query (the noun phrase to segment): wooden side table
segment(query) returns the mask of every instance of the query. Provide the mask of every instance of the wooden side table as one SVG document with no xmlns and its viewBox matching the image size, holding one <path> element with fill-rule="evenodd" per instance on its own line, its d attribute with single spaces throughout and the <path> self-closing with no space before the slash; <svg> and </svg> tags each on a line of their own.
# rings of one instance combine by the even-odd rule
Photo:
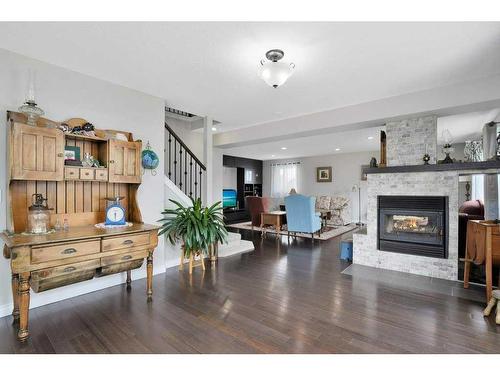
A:
<svg viewBox="0 0 500 375">
<path fill-rule="evenodd" d="M 327 210 L 321 209 L 317 211 L 320 213 L 321 223 L 321 231 L 322 233 L 327 226 L 328 219 L 329 220 L 331 220 L 332 214 L 331 210 Z"/>
<path fill-rule="evenodd" d="M 261 233 L 263 234 L 267 233 L 265 231 L 264 225 L 271 225 L 275 228 L 276 232 L 277 239 L 279 235 L 282 228 L 283 218 L 286 214 L 286 212 L 284 211 L 273 211 L 269 212 L 265 212 L 261 213 Z"/>
<path fill-rule="evenodd" d="M 486 300 L 487 304 L 491 300 L 493 288 L 492 285 L 493 274 L 492 270 L 493 266 L 500 264 L 500 225 L 493 221 L 469 220 L 467 224 L 467 241 L 465 258 L 464 275 L 464 288 L 469 288 L 469 283 L 470 263 L 481 264 L 485 264 L 486 280 Z"/>
</svg>

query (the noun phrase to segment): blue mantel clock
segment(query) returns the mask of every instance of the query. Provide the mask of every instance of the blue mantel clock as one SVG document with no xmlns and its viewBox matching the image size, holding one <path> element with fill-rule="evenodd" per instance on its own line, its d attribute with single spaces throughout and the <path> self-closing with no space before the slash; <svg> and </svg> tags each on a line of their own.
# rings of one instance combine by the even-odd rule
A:
<svg viewBox="0 0 500 375">
<path fill-rule="evenodd" d="M 116 197 L 114 198 L 105 198 L 109 202 L 105 214 L 105 226 L 121 225 L 126 225 L 125 213 L 125 209 L 121 206 L 120 201 L 125 197 Z"/>
</svg>

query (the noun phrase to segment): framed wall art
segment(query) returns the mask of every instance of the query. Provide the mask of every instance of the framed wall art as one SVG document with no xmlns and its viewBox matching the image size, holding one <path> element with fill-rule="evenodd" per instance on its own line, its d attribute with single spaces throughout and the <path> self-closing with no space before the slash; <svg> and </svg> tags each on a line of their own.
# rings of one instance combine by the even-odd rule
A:
<svg viewBox="0 0 500 375">
<path fill-rule="evenodd" d="M 332 167 L 317 167 L 317 173 L 316 177 L 317 182 L 332 182 Z"/>
</svg>

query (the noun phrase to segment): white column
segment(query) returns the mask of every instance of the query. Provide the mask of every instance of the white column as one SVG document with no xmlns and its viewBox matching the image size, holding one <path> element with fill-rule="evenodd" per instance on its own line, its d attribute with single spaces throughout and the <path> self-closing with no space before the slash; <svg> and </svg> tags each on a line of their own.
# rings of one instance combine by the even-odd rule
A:
<svg viewBox="0 0 500 375">
<path fill-rule="evenodd" d="M 485 216 L 485 220 L 493 220 L 498 218 L 499 214 L 499 203 L 498 178 L 497 174 L 489 175 L 491 174 L 485 174 L 484 181 L 484 194 Z"/>
<path fill-rule="evenodd" d="M 210 116 L 203 117 L 203 139 L 204 143 L 203 158 L 203 163 L 205 164 L 206 170 L 203 193 L 203 201 L 206 206 L 213 204 L 213 134 L 212 130 L 213 124 L 213 120 Z"/>
</svg>

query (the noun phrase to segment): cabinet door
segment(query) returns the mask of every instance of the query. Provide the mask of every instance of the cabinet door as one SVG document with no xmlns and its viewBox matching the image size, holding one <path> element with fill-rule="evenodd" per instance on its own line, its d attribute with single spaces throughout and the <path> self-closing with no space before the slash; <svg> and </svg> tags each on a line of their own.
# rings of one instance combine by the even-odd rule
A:
<svg viewBox="0 0 500 375">
<path fill-rule="evenodd" d="M 247 184 L 251 184 L 255 183 L 255 172 L 253 169 L 249 168 L 245 168 L 245 183 Z"/>
<path fill-rule="evenodd" d="M 109 165 L 108 169 L 109 177 L 109 182 L 118 183 L 140 183 L 142 174 L 141 171 L 141 160 L 142 142 L 132 142 L 116 140 L 109 140 Z"/>
<path fill-rule="evenodd" d="M 11 146 L 11 163 L 12 167 L 11 176 L 12 179 L 30 180 L 54 180 L 61 181 L 64 177 L 64 135 L 60 130 L 38 127 L 18 123 L 14 123 L 12 131 Z"/>
</svg>

